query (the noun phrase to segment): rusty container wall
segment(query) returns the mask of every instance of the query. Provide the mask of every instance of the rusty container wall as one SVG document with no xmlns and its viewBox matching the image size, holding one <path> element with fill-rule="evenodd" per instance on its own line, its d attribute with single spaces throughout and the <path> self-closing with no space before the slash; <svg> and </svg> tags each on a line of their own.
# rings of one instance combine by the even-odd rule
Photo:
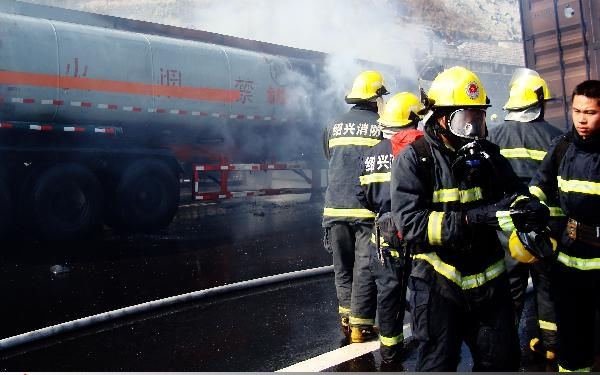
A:
<svg viewBox="0 0 600 375">
<path fill-rule="evenodd" d="M 600 22 L 600 2 L 596 0 L 520 0 L 521 20 L 523 28 L 523 32 L 526 66 L 537 71 L 548 82 L 551 92 L 557 100 L 549 103 L 546 108 L 546 120 L 562 129 L 568 129 L 572 125 L 569 113 L 571 92 L 577 84 L 587 79 L 599 79 L 599 71 L 598 44 L 600 40 L 598 22 Z"/>
</svg>

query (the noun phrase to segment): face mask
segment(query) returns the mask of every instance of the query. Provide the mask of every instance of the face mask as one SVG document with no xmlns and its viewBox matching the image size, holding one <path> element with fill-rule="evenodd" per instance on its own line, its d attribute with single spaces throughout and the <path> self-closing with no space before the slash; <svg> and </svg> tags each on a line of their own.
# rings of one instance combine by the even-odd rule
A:
<svg viewBox="0 0 600 375">
<path fill-rule="evenodd" d="M 485 139 L 487 131 L 486 124 L 486 111 L 481 109 L 460 109 L 451 113 L 447 118 L 447 127 L 451 133 L 458 137 L 470 140 Z"/>
</svg>

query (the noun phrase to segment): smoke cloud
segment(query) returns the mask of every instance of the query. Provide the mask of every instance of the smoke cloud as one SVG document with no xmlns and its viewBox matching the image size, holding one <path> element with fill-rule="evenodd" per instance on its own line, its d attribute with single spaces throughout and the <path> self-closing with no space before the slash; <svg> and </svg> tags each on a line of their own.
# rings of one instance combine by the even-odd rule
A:
<svg viewBox="0 0 600 375">
<path fill-rule="evenodd" d="M 230 0 L 226 2 L 218 1 L 207 1 L 196 14 L 192 27 L 208 31 L 299 48 L 324 52 L 329 54 L 325 67 L 325 84 L 317 94 L 308 83 L 297 82 L 299 86 L 296 95 L 302 96 L 302 89 L 311 90 L 305 94 L 319 95 L 319 102 L 328 111 L 322 111 L 317 108 L 307 109 L 314 114 L 330 112 L 332 108 L 344 109 L 343 98 L 350 88 L 354 77 L 364 69 L 376 69 L 383 72 L 388 90 L 392 92 L 412 90 L 416 87 L 417 70 L 414 64 L 418 55 L 428 43 L 423 28 L 415 24 L 407 24 L 402 21 L 401 7 L 393 2 L 377 0 L 280 0 L 276 1 L 268 0 Z M 380 64 L 360 63 L 361 60 Z M 301 77 L 289 77 L 294 81 Z M 413 84 L 406 88 L 406 82 Z"/>
<path fill-rule="evenodd" d="M 366 68 L 383 72 L 386 87 L 392 94 L 401 91 L 417 91 L 417 74 L 416 61 L 429 45 L 428 38 L 423 28 L 415 24 L 405 23 L 402 17 L 402 8 L 395 2 L 376 0 L 255 0 L 250 2 L 242 0 L 230 0 L 226 2 L 218 1 L 207 1 L 196 13 L 193 23 L 188 27 L 239 37 L 328 53 L 319 81 L 296 72 L 288 72 L 286 88 L 287 105 L 291 114 L 300 115 L 308 121 L 302 121 L 302 129 L 294 129 L 287 139 L 293 140 L 294 144 L 278 144 L 288 155 L 291 150 L 297 150 L 299 154 L 322 154 L 314 148 L 320 148 L 320 135 L 326 124 L 350 108 L 343 100 L 351 87 L 354 77 Z"/>
</svg>

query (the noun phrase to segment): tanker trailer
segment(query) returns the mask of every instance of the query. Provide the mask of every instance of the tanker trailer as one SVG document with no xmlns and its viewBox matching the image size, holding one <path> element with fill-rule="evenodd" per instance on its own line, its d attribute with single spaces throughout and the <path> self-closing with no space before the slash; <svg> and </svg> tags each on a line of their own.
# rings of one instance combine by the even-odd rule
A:
<svg viewBox="0 0 600 375">
<path fill-rule="evenodd" d="M 277 135 L 305 120 L 290 117 L 285 105 L 286 73 L 299 67 L 303 75 L 315 74 L 314 53 L 304 60 L 302 50 L 276 46 L 192 30 L 8 1 L 0 4 L 0 231 L 7 231 L 16 223 L 44 239 L 81 238 L 97 231 L 103 223 L 123 231 L 147 231 L 164 227 L 172 221 L 180 200 L 180 176 L 191 176 L 193 164 L 224 158 L 235 161 L 268 160 L 289 155 L 289 150 L 276 151 Z M 264 53 L 266 47 L 289 55 Z M 263 142 L 255 147 L 245 147 L 249 141 Z M 316 145 L 321 132 L 315 132 Z M 259 46 L 254 51 L 244 46 Z"/>
</svg>

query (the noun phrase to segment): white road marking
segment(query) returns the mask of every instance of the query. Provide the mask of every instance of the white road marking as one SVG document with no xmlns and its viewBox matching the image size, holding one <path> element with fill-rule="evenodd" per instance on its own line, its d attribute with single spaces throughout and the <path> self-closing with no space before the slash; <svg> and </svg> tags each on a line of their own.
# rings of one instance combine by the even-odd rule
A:
<svg viewBox="0 0 600 375">
<path fill-rule="evenodd" d="M 361 356 L 379 349 L 380 345 L 379 339 L 363 343 L 354 343 L 310 359 L 306 360 L 285 368 L 275 371 L 278 372 L 319 372 Z M 404 337 L 407 338 L 412 335 L 410 324 L 404 324 L 403 329 Z"/>
</svg>

